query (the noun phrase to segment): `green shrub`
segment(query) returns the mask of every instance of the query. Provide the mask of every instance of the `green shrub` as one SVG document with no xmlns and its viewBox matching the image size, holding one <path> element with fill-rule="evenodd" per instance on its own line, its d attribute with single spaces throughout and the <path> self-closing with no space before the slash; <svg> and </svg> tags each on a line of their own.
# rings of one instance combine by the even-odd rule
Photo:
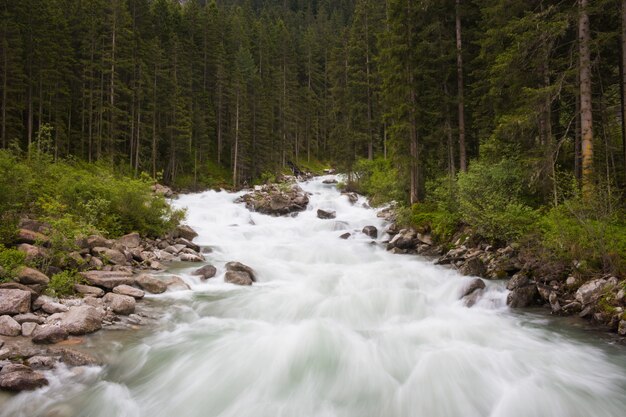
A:
<svg viewBox="0 0 626 417">
<path fill-rule="evenodd" d="M 0 281 L 12 279 L 15 275 L 16 270 L 21 266 L 25 264 L 26 257 L 25 253 L 16 249 L 9 249 L 0 244 L 0 267 L 2 268 L 2 272 L 0 274 Z"/>
<path fill-rule="evenodd" d="M 363 159 L 358 160 L 354 166 L 354 172 L 356 179 L 356 187 L 359 192 L 368 196 L 372 205 L 376 206 L 393 201 L 404 201 L 404 192 L 399 183 L 397 170 L 392 166 L 391 161 L 381 158 L 377 158 L 373 160 Z"/>
<path fill-rule="evenodd" d="M 495 241 L 510 241 L 518 238 L 530 231 L 538 219 L 538 213 L 525 203 L 528 191 L 525 187 L 527 183 L 522 165 L 518 160 L 506 159 L 494 164 L 476 161 L 471 164 L 468 173 L 459 173 L 458 182 L 459 210 L 461 220 L 474 228 L 477 233 L 486 238 Z"/>
<path fill-rule="evenodd" d="M 436 242 L 444 242 L 450 239 L 458 229 L 460 223 L 459 218 L 457 213 L 439 208 L 436 203 L 423 203 L 419 204 L 414 204 L 409 210 L 399 210 L 398 217 L 400 224 L 411 226 L 417 229 L 430 232 Z"/>
<path fill-rule="evenodd" d="M 85 283 L 84 279 L 74 270 L 67 270 L 52 276 L 48 285 L 47 292 L 53 296 L 66 296 L 75 294 L 74 288 L 75 284 L 81 284 Z"/>
<path fill-rule="evenodd" d="M 568 261 L 578 261 L 583 269 L 601 269 L 607 272 L 619 274 L 626 272 L 626 217 L 623 212 L 617 212 L 606 211 L 601 207 L 600 199 L 591 199 L 586 202 L 579 198 L 565 201 L 562 205 L 549 210 L 539 223 L 541 234 L 541 244 L 548 249 L 554 257 Z"/>
</svg>

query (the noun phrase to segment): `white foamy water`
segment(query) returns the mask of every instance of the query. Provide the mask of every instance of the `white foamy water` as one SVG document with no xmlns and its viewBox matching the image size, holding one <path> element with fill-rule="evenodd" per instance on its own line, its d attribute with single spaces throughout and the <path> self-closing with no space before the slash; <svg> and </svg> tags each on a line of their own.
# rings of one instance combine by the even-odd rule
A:
<svg viewBox="0 0 626 417">
<path fill-rule="evenodd" d="M 49 374 L 53 385 L 35 392 L 20 394 L 1 405 L 0 416 L 179 417 L 484 417 L 584 417 L 623 416 L 626 405 L 626 354 L 620 348 L 547 324 L 548 320 L 537 316 L 513 313 L 503 304 L 507 294 L 502 283 L 490 283 L 481 302 L 469 309 L 457 298 L 470 279 L 414 256 L 392 255 L 359 232 L 365 225 L 385 226 L 374 210 L 362 207 L 363 199 L 353 206 L 333 188 L 316 179 L 302 186 L 313 194 L 308 210 L 295 217 L 277 218 L 256 214 L 233 202 L 238 195 L 214 192 L 182 196 L 175 204 L 188 209 L 188 223 L 200 233 L 196 243 L 214 248 L 207 260 L 218 268 L 218 276 L 204 283 L 188 274 L 199 265 L 186 266 L 178 270 L 192 286 L 192 290 L 158 297 L 168 301 L 166 318 L 157 333 L 136 340 L 121 342 L 108 355 L 112 363 L 101 369 L 94 368 L 76 375 L 67 369 Z M 259 280 L 253 287 L 237 287 L 223 282 L 224 263 L 237 260 L 254 268 Z M 316 219 L 317 208 L 337 210 L 337 220 Z M 354 235 L 346 241 L 337 237 L 347 231 Z"/>
</svg>

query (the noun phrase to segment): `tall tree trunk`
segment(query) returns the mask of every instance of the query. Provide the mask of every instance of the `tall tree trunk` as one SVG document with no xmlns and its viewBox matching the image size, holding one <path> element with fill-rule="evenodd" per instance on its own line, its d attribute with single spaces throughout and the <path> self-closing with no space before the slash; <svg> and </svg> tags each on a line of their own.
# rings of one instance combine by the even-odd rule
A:
<svg viewBox="0 0 626 417">
<path fill-rule="evenodd" d="M 368 142 L 368 159 L 371 160 L 373 159 L 373 143 L 372 120 L 373 116 L 372 101 L 371 72 L 370 64 L 371 60 L 370 54 L 369 33 L 369 20 L 367 10 L 365 16 L 365 29 L 366 51 L 366 62 L 367 96 L 367 120 Z"/>
<path fill-rule="evenodd" d="M 8 81 L 7 83 L 8 73 L 8 43 L 6 39 L 6 29 L 2 47 L 3 55 L 3 78 L 2 101 L 2 118 L 1 139 L 1 143 L 3 148 L 7 147 L 6 121 L 7 93 L 7 89 Z"/>
<path fill-rule="evenodd" d="M 112 155 L 114 143 L 115 127 L 115 63 L 116 57 L 117 13 L 116 9 L 117 5 L 117 1 L 113 2 L 112 30 L 111 53 L 111 65 L 110 69 L 111 73 L 110 84 L 110 99 L 109 142 L 109 151 Z"/>
<path fill-rule="evenodd" d="M 460 169 L 463 173 L 467 171 L 466 140 L 465 123 L 464 94 L 463 58 L 462 55 L 462 31 L 460 9 L 461 0 L 456 0 L 456 45 L 457 67 L 458 100 L 458 117 L 459 139 L 459 147 Z"/>
<path fill-rule="evenodd" d="M 236 95 L 236 108 L 235 131 L 234 153 L 233 168 L 233 186 L 237 188 L 237 183 L 238 179 L 237 175 L 238 165 L 238 156 L 239 134 L 239 126 L 240 104 L 240 93 L 238 88 Z"/>
<path fill-rule="evenodd" d="M 582 141 L 582 182 L 584 195 L 589 199 L 591 191 L 593 178 L 593 129 L 592 106 L 591 66 L 590 41 L 590 25 L 588 11 L 588 0 L 579 0 L 579 45 L 580 61 L 579 65 L 580 81 L 581 119 Z"/>
<path fill-rule="evenodd" d="M 152 138 L 152 149 L 151 153 L 152 171 L 152 177 L 156 180 L 156 170 L 157 148 L 157 114 L 158 116 L 157 107 L 157 84 L 158 66 L 155 62 L 154 72 L 153 91 L 153 115 Z"/>
<path fill-rule="evenodd" d="M 622 26 L 621 47 L 621 74 L 622 80 L 621 97 L 622 127 L 623 157 L 624 171 L 624 183 L 626 186 L 626 0 L 622 0 L 622 17 L 621 22 Z"/>
</svg>

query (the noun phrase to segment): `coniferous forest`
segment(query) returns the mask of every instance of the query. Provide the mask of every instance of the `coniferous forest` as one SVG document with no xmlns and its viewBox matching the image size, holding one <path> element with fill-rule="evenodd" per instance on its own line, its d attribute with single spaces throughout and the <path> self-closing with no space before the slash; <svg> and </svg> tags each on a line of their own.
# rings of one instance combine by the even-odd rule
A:
<svg viewBox="0 0 626 417">
<path fill-rule="evenodd" d="M 555 250 L 570 251 L 570 246 L 561 243 L 565 222 L 574 228 L 568 237 L 593 236 L 574 258 L 596 252 L 596 240 L 612 236 L 595 260 L 610 266 L 626 251 L 623 210 L 626 181 L 625 65 L 626 57 L 626 3 L 618 0 L 578 1 L 542 0 L 421 0 L 109 0 L 3 0 L 0 9 L 1 146 L 16 155 L 28 155 L 34 148 L 55 160 L 97 162 L 137 178 L 144 175 L 186 190 L 217 186 L 241 187 L 269 179 L 287 169 L 318 170 L 327 165 L 349 174 L 347 187 L 368 194 L 374 202 L 398 201 L 405 208 L 404 217 L 411 223 L 425 222 L 446 236 L 460 224 L 468 224 L 489 240 L 516 240 L 537 229 Z"/>
</svg>

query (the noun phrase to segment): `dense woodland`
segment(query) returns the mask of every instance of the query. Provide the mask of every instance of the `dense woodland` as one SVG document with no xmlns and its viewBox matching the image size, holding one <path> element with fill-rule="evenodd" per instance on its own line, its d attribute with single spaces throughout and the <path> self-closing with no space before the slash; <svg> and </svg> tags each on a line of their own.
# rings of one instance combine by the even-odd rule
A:
<svg viewBox="0 0 626 417">
<path fill-rule="evenodd" d="M 506 241 L 540 233 L 545 246 L 574 258 L 589 256 L 605 269 L 616 269 L 617 258 L 626 258 L 623 195 L 626 184 L 626 125 L 625 121 L 626 0 L 134 0 L 0 0 L 1 146 L 25 158 L 35 149 L 56 160 L 101 162 L 138 178 L 143 173 L 185 189 L 228 183 L 236 187 L 271 177 L 290 166 L 315 167 L 322 161 L 349 173 L 354 185 L 378 202 L 393 200 L 414 205 L 407 215 L 414 223 L 426 223 L 442 236 L 450 235 L 460 222 L 471 226 L 487 239 Z"/>
</svg>

